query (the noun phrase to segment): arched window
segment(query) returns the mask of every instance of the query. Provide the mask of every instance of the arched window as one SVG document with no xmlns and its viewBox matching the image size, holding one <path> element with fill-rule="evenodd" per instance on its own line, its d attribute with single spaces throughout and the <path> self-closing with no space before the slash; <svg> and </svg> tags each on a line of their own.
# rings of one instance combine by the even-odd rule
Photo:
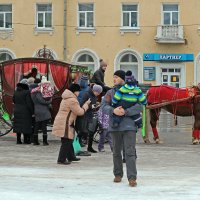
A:
<svg viewBox="0 0 200 200">
<path fill-rule="evenodd" d="M 91 71 L 93 74 L 95 70 L 96 71 L 99 67 L 99 58 L 97 54 L 92 50 L 91 49 L 83 48 L 84 49 L 80 49 L 73 54 L 72 59 L 72 63 L 78 64 L 88 67 L 88 70 L 92 70 Z"/>
<path fill-rule="evenodd" d="M 79 56 L 77 60 L 78 63 L 82 65 L 87 66 L 90 71 L 91 69 L 93 73 L 94 71 L 95 65 L 94 60 L 92 56 L 88 54 L 83 54 Z"/>
<path fill-rule="evenodd" d="M 13 54 L 14 53 L 12 53 L 8 50 L 1 49 L 3 50 L 1 50 L 0 48 L 0 62 L 1 62 L 9 60 L 16 58 L 15 57 Z"/>
<path fill-rule="evenodd" d="M 128 70 L 132 71 L 132 73 L 137 80 L 138 78 L 138 61 L 136 57 L 136 56 L 133 55 L 133 54 L 127 53 L 129 54 L 125 54 L 121 57 L 120 61 L 119 65 L 120 63 L 120 69 L 125 70 L 123 71 L 128 71 Z"/>
</svg>

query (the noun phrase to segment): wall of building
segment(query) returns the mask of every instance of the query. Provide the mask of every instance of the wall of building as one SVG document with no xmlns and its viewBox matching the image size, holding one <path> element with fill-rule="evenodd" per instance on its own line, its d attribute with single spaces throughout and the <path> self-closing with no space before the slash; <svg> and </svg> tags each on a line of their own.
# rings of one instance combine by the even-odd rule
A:
<svg viewBox="0 0 200 200">
<path fill-rule="evenodd" d="M 62 59 L 63 55 L 63 1 L 51 0 L 52 1 L 40 0 L 41 1 L 29 0 L 28 2 L 23 0 L 0 0 L 0 4 L 12 4 L 13 28 L 13 34 L 12 38 L 4 39 L 0 39 L 0 48 L 7 48 L 13 51 L 17 58 L 22 57 L 32 57 L 37 50 L 41 49 L 45 44 L 49 48 L 56 52 L 58 59 Z M 42 33 L 35 31 L 36 15 L 36 3 L 52 3 L 53 11 L 53 25 L 54 29 L 52 34 L 48 32 Z M 60 13 L 59 14 L 54 13 Z"/>
<path fill-rule="evenodd" d="M 94 2 L 94 7 L 96 31 L 96 34 L 88 33 L 82 33 L 76 34 L 77 14 L 73 15 L 77 12 L 77 7 L 78 3 L 85 3 L 85 0 L 80 0 L 78 1 L 69 1 L 68 12 L 68 19 L 73 19 L 68 22 L 69 27 L 68 30 L 68 60 L 70 61 L 76 51 L 86 48 L 90 49 L 96 53 L 99 57 L 103 58 L 107 61 L 109 66 L 107 70 L 106 77 L 107 83 L 112 84 L 110 77 L 114 70 L 118 68 L 118 66 L 114 66 L 117 54 L 124 49 L 131 49 L 136 52 L 142 57 L 144 53 L 162 53 L 177 54 L 192 53 L 195 57 L 199 52 L 198 41 L 200 41 L 199 35 L 197 31 L 198 27 L 200 14 L 197 10 L 200 6 L 200 1 L 179 1 L 178 3 L 180 7 L 180 24 L 184 26 L 185 44 L 159 44 L 155 42 L 154 37 L 156 36 L 157 26 L 161 24 L 161 7 L 162 3 L 177 3 L 176 0 L 167 1 L 153 0 L 150 1 L 142 0 L 135 2 L 139 4 L 139 15 L 140 33 L 135 33 L 131 32 L 122 34 L 120 33 L 121 17 L 121 1 L 117 0 L 109 1 L 105 0 L 97 1 L 89 1 L 90 3 Z M 185 86 L 190 85 L 194 83 L 194 62 L 186 62 L 185 65 L 187 77 L 186 75 Z M 157 66 L 160 64 L 156 62 L 142 62 L 139 67 L 143 68 L 143 66 Z M 126 3 L 134 3 L 132 0 L 127 0 Z M 150 81 L 155 85 L 157 81 Z"/>
<path fill-rule="evenodd" d="M 157 84 L 157 80 L 147 81 L 143 81 L 143 67 L 159 67 L 162 63 L 154 61 L 149 62 L 143 61 L 143 53 L 175 54 L 194 54 L 194 62 L 182 62 L 185 67 L 185 73 L 183 78 L 185 82 L 184 86 L 188 86 L 196 82 L 200 81 L 200 75 L 194 76 L 195 73 L 200 74 L 200 65 L 199 58 L 200 52 L 199 48 L 200 38 L 200 34 L 198 30 L 200 27 L 200 0 L 192 0 L 188 1 L 182 0 L 177 1 L 175 0 L 140 0 L 138 1 L 126 0 L 126 3 L 136 3 L 139 7 L 139 24 L 140 30 L 137 32 L 130 32 L 122 34 L 120 31 L 121 21 L 121 10 L 122 0 L 116 0 L 68 0 L 67 3 L 67 62 L 74 62 L 74 55 L 84 49 L 93 53 L 96 57 L 96 68 L 98 68 L 98 59 L 103 58 L 108 64 L 105 81 L 108 85 L 112 85 L 112 75 L 115 70 L 120 68 L 116 64 L 117 57 L 125 50 L 131 51 L 137 56 L 139 69 L 138 78 L 140 82 Z M 20 0 L 0 0 L 0 4 L 4 4 L 13 3 L 13 34 L 12 39 L 0 39 L 0 48 L 10 49 L 17 57 L 26 57 L 33 56 L 36 51 L 45 45 L 56 53 L 56 59 L 63 60 L 63 43 L 64 39 L 63 30 L 64 0 L 41 0 L 38 2 L 35 0 L 30 0 L 26 5 L 26 1 Z M 185 44 L 159 44 L 154 39 L 157 33 L 157 26 L 161 24 L 161 13 L 162 3 L 178 3 L 180 10 L 180 24 L 184 26 L 184 30 Z M 49 3 L 53 4 L 53 33 L 39 33 L 35 32 L 35 26 L 36 14 L 35 16 L 36 3 Z M 78 3 L 94 3 L 94 12 L 95 32 L 77 32 L 77 19 Z"/>
</svg>

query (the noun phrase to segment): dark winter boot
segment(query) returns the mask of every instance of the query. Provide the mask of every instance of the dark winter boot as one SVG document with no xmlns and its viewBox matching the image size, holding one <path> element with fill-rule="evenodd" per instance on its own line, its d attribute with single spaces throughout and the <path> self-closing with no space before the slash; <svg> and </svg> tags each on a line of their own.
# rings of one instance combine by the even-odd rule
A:
<svg viewBox="0 0 200 200">
<path fill-rule="evenodd" d="M 22 144 L 21 137 L 21 133 L 17 133 L 17 140 L 16 144 Z"/>
<path fill-rule="evenodd" d="M 34 135 L 33 140 L 34 138 L 33 145 L 40 145 L 40 143 L 38 141 L 38 135 Z"/>
<path fill-rule="evenodd" d="M 43 135 L 43 144 L 44 146 L 48 146 L 49 144 L 47 141 L 47 135 Z"/>
<path fill-rule="evenodd" d="M 24 134 L 24 144 L 31 144 L 31 142 L 30 135 L 26 134 Z"/>
<path fill-rule="evenodd" d="M 97 151 L 92 148 L 93 140 L 93 135 L 89 135 L 88 144 L 87 152 L 88 151 L 93 153 L 97 153 Z"/>
</svg>

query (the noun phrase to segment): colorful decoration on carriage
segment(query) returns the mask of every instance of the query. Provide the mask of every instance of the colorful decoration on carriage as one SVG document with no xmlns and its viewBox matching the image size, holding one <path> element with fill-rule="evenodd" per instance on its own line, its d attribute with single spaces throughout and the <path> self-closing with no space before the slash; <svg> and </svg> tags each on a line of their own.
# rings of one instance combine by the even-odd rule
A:
<svg viewBox="0 0 200 200">
<path fill-rule="evenodd" d="M 71 75 L 73 82 L 79 78 L 82 74 L 87 75 L 89 78 L 90 79 L 92 75 L 92 70 L 89 70 L 88 67 L 85 66 L 71 65 L 70 70 L 71 68 Z"/>
</svg>

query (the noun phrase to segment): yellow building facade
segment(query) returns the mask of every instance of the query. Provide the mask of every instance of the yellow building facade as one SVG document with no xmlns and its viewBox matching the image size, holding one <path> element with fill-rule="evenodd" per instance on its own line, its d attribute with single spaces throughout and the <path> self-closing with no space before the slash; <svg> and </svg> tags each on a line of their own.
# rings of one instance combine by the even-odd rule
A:
<svg viewBox="0 0 200 200">
<path fill-rule="evenodd" d="M 0 0 L 0 61 L 13 58 L 39 56 L 36 54 L 45 44 L 51 50 L 53 59 L 64 60 L 71 63 L 78 63 L 86 65 L 93 71 L 99 68 L 99 59 L 102 58 L 108 63 L 105 80 L 108 85 L 112 85 L 112 77 L 115 70 L 122 69 L 126 71 L 131 70 L 138 81 L 142 83 L 151 83 L 155 85 L 163 84 L 172 85 L 178 87 L 185 87 L 200 82 L 200 50 L 199 46 L 200 40 L 200 0 L 169 0 L 125 0 L 127 1 L 118 0 L 29 0 L 27 5 L 26 0 Z"/>
</svg>

